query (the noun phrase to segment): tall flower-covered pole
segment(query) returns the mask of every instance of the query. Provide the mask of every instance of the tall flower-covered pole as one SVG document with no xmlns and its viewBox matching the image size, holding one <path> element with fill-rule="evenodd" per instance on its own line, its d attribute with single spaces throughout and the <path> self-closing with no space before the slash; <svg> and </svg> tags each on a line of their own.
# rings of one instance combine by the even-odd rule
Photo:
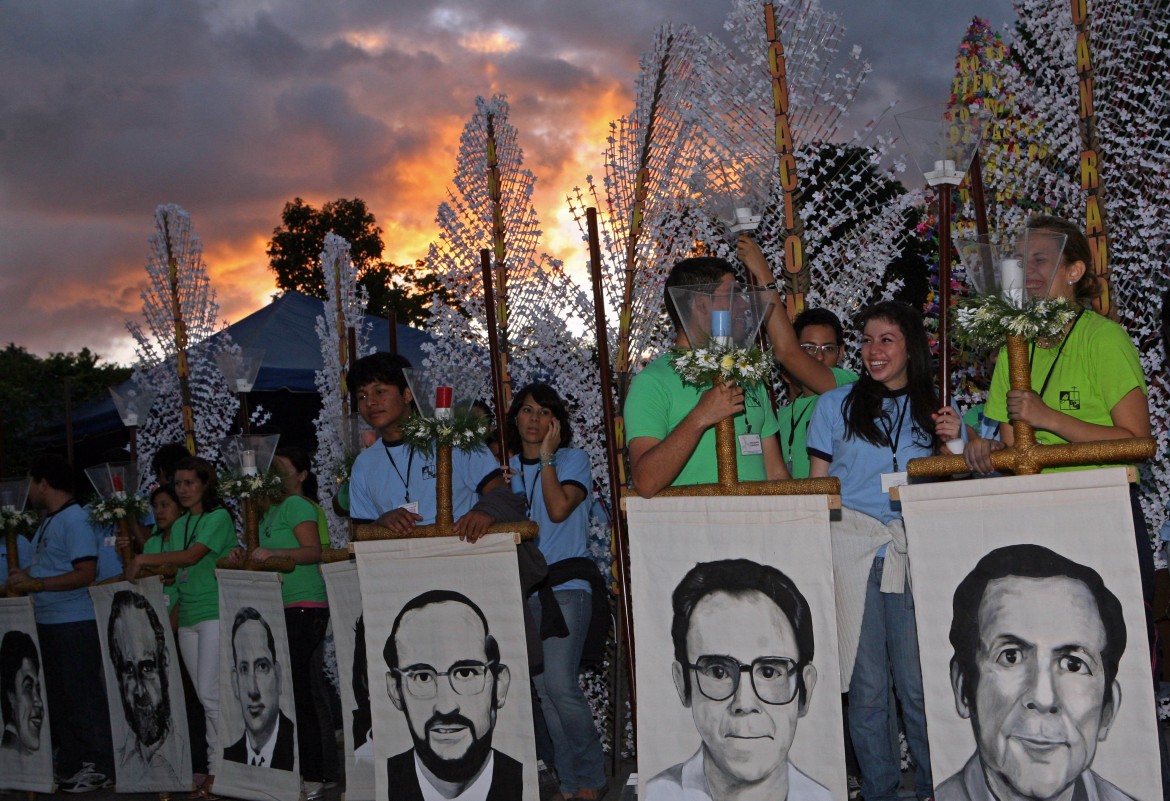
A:
<svg viewBox="0 0 1170 801">
<path fill-rule="evenodd" d="M 789 277 L 790 291 L 787 298 L 788 314 L 792 316 L 803 310 L 808 281 L 804 258 L 804 223 L 797 210 L 799 180 L 794 141 L 788 115 L 789 99 L 786 58 L 776 19 L 775 6 L 769 1 L 764 7 L 766 34 L 769 43 L 768 56 L 775 120 L 775 143 L 780 187 L 783 195 L 784 223 L 787 233 L 784 243 L 784 268 Z"/>
<path fill-rule="evenodd" d="M 495 278 L 494 294 L 496 329 L 496 347 L 492 354 L 495 364 L 495 374 L 501 393 L 497 399 L 501 417 L 510 404 L 512 391 L 508 365 L 508 293 L 506 235 L 499 163 L 497 152 L 495 124 L 495 111 L 490 108 L 484 114 L 486 136 L 485 140 L 487 181 L 492 218 L 492 247 L 494 256 Z"/>
<path fill-rule="evenodd" d="M 197 453 L 197 444 L 195 434 L 195 426 L 190 387 L 190 368 L 187 349 L 188 345 L 187 330 L 180 301 L 179 261 L 175 253 L 170 230 L 170 222 L 167 215 L 162 215 L 159 220 L 162 230 L 162 239 L 161 244 L 165 252 L 173 322 L 174 342 L 177 365 L 177 374 L 181 404 L 182 425 L 187 449 L 193 455 Z"/>
</svg>

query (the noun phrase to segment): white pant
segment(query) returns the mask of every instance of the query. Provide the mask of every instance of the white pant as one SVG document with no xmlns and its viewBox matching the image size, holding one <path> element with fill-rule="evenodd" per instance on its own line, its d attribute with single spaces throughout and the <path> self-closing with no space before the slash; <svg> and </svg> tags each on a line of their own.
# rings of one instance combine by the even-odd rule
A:
<svg viewBox="0 0 1170 801">
<path fill-rule="evenodd" d="M 185 664 L 205 713 L 206 740 L 208 749 L 209 770 L 213 766 L 217 747 L 217 727 L 219 704 L 219 642 L 220 620 L 214 619 L 178 629 L 178 644 Z"/>
</svg>

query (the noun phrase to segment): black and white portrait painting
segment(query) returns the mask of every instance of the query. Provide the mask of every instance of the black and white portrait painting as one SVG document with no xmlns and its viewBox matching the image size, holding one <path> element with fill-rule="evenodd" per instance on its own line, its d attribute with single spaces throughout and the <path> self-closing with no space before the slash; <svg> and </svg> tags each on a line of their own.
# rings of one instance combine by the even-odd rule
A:
<svg viewBox="0 0 1170 801">
<path fill-rule="evenodd" d="M 471 545 L 452 537 L 360 543 L 354 545 L 362 587 L 380 587 L 378 593 L 367 593 L 363 602 L 364 630 L 375 736 L 376 798 L 390 800 L 438 797 L 495 801 L 536 801 L 538 796 L 529 675 L 515 542 L 511 534 L 492 534 Z"/>
<path fill-rule="evenodd" d="M 186 714 L 178 657 L 160 577 L 153 577 L 135 583 L 121 582 L 90 587 L 101 645 L 115 761 L 117 792 L 164 792 L 190 789 L 191 759 Z"/>
<path fill-rule="evenodd" d="M 356 561 L 343 561 L 322 566 L 329 602 L 337 659 L 345 748 L 346 794 L 347 801 L 373 801 L 375 792 L 373 724 L 371 710 L 369 672 L 367 666 L 361 588 Z"/>
<path fill-rule="evenodd" d="M 992 797 L 1005 801 L 1081 798 L 1103 801 L 1155 801 L 1162 798 L 1152 681 L 1126 470 L 1120 468 L 901 487 L 911 572 L 918 604 L 918 629 L 933 772 L 937 801 L 961 801 Z"/>
<path fill-rule="evenodd" d="M 53 753 L 45 685 L 32 603 L 31 598 L 0 598 L 0 714 L 4 730 L 0 738 L 0 785 L 7 789 L 50 793 L 54 791 Z"/>
<path fill-rule="evenodd" d="M 638 750 L 639 798 L 648 801 L 683 799 L 726 801 L 742 798 L 786 798 L 792 801 L 825 801 L 846 796 L 834 590 L 827 501 L 823 496 L 801 497 L 717 497 L 628 499 L 632 601 L 637 644 Z"/>
<path fill-rule="evenodd" d="M 296 797 L 300 791 L 295 714 L 291 670 L 279 574 L 237 570 L 216 570 L 220 596 L 220 670 L 219 751 L 216 762 L 216 792 L 240 798 Z"/>
</svg>

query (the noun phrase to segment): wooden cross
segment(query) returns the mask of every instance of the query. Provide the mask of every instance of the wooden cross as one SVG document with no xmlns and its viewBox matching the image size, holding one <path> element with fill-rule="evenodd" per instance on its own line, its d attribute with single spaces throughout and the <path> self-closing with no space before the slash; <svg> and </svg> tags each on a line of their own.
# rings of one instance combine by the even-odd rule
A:
<svg viewBox="0 0 1170 801">
<path fill-rule="evenodd" d="M 1039 473 L 1043 468 L 1141 462 L 1154 457 L 1157 450 L 1156 439 L 1149 437 L 1049 445 L 1038 444 L 1032 425 L 1015 420 L 1012 424 L 1014 435 L 1014 445 L 990 454 L 992 465 L 996 470 L 1009 471 L 1016 475 L 1031 475 Z M 943 455 L 911 459 L 906 467 L 909 478 L 937 477 L 967 473 L 971 470 L 962 455 Z M 1027 349 L 1027 341 L 1023 336 L 1008 335 L 1007 340 L 1010 386 L 1014 390 L 1031 390 L 1031 369 Z"/>
</svg>

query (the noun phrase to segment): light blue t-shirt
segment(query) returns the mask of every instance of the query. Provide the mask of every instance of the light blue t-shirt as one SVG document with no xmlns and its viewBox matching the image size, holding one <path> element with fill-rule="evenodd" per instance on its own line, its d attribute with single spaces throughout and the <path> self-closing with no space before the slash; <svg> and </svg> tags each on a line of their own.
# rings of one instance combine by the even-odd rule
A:
<svg viewBox="0 0 1170 801">
<path fill-rule="evenodd" d="M 436 517 L 436 453 L 428 456 L 401 441 L 394 443 L 379 441 L 360 453 L 354 463 L 350 481 L 350 516 L 357 520 L 375 520 L 382 515 L 409 503 L 418 502 L 419 525 L 434 524 Z M 499 472 L 500 466 L 491 452 L 482 446 L 470 451 L 452 448 L 452 506 L 454 519 L 458 520 L 475 505 L 477 493 Z"/>
<path fill-rule="evenodd" d="M 900 423 L 897 431 L 891 430 L 891 440 L 897 443 L 896 450 L 889 445 L 877 446 L 859 438 L 846 438 L 843 403 L 857 385 L 853 384 L 831 390 L 821 396 L 815 407 L 807 435 L 808 454 L 830 461 L 829 475 L 840 479 L 843 505 L 886 523 L 901 518 L 900 504 L 891 500 L 888 493 L 882 492 L 881 474 L 904 471 L 910 459 L 933 455 L 933 434 L 915 429 L 909 406 L 909 395 L 901 394 L 886 398 L 883 403 L 887 424 L 892 429 Z"/>
<path fill-rule="evenodd" d="M 88 511 L 74 501 L 42 520 L 32 541 L 28 575 L 34 578 L 54 577 L 72 572 L 77 561 L 98 559 L 98 536 L 89 520 Z M 36 593 L 34 597 L 35 618 L 38 624 L 54 624 L 75 622 L 95 619 L 94 608 L 87 587 L 80 587 L 72 590 Z"/>
<path fill-rule="evenodd" d="M 541 486 L 541 467 L 538 460 L 527 461 L 518 456 L 512 456 L 510 466 L 514 472 L 512 483 L 512 491 L 524 495 L 528 518 L 538 523 L 537 545 L 549 565 L 567 559 L 586 555 L 590 509 L 590 490 L 592 478 L 588 455 L 581 449 L 567 448 L 556 451 L 556 473 L 561 485 L 571 484 L 581 488 L 586 496 L 563 522 L 555 523 L 549 518 Z M 577 589 L 590 590 L 589 582 L 581 579 L 575 579 L 553 587 L 554 591 Z"/>
</svg>

